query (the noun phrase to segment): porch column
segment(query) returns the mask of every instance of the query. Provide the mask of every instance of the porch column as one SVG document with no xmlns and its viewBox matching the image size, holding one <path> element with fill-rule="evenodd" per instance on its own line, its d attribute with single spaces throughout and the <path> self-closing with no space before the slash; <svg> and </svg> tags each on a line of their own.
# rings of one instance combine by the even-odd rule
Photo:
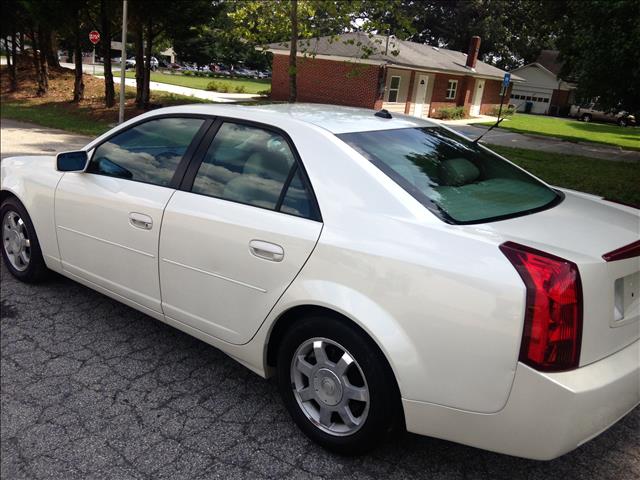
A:
<svg viewBox="0 0 640 480">
<path fill-rule="evenodd" d="M 407 93 L 407 100 L 406 100 L 404 113 L 409 115 L 411 107 L 411 106 L 414 100 L 413 95 L 413 94 L 415 75 L 416 72 L 413 69 L 411 72 L 410 80 Z"/>
</svg>

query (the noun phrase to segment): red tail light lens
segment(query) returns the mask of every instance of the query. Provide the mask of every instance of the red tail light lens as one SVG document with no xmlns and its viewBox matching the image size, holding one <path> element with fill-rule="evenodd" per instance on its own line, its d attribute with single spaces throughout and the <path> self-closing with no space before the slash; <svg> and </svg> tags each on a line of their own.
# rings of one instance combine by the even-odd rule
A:
<svg viewBox="0 0 640 480">
<path fill-rule="evenodd" d="M 524 330 L 520 353 L 520 361 L 540 371 L 557 371 L 577 368 L 579 364 L 582 328 L 582 289 L 578 268 L 573 262 L 512 242 L 506 242 L 499 247 L 516 269 L 526 286 L 526 308 Z"/>
</svg>

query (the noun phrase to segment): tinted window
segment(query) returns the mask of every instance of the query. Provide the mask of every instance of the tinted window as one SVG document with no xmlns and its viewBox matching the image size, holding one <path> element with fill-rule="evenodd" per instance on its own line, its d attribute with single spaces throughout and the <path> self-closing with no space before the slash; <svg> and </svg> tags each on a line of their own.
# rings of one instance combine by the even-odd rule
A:
<svg viewBox="0 0 640 480">
<path fill-rule="evenodd" d="M 525 172 L 472 142 L 439 127 L 428 127 L 342 134 L 337 136 L 357 150 L 422 203 L 444 219 L 453 223 L 474 223 L 502 217 L 518 215 L 554 204 L 559 198 L 558 194 Z"/>
<path fill-rule="evenodd" d="M 286 140 L 279 134 L 261 128 L 225 122 L 218 131 L 196 175 L 192 189 L 196 193 L 302 216 L 310 216 L 311 204 L 309 193 L 305 188 L 296 165 L 295 158 Z M 285 187 L 287 190 L 285 196 L 281 199 Z"/>
<path fill-rule="evenodd" d="M 161 118 L 143 123 L 116 135 L 97 147 L 87 170 L 89 172 L 163 186 L 168 186 L 185 152 L 204 120 L 195 118 Z"/>
</svg>

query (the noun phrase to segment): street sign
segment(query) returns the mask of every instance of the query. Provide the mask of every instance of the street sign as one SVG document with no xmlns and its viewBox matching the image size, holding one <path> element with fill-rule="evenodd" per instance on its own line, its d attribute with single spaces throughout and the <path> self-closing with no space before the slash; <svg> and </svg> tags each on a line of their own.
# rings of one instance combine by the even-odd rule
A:
<svg viewBox="0 0 640 480">
<path fill-rule="evenodd" d="M 509 86 L 511 77 L 511 74 L 507 72 L 507 73 L 504 74 L 503 81 L 503 85 L 505 88 Z"/>
<path fill-rule="evenodd" d="M 100 34 L 98 31 L 94 30 L 89 33 L 89 39 L 92 44 L 96 45 L 100 40 Z"/>
</svg>

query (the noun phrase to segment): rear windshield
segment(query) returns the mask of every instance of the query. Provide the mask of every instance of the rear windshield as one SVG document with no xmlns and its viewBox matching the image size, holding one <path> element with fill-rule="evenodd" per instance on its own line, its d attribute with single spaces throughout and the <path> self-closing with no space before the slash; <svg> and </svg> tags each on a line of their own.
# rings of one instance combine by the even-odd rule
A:
<svg viewBox="0 0 640 480">
<path fill-rule="evenodd" d="M 559 194 L 523 171 L 480 146 L 440 127 L 425 127 L 349 133 L 336 135 L 342 140 L 354 148 L 424 205 L 446 222 L 459 224 L 478 223 L 522 215 L 553 206 L 561 199 Z"/>
</svg>

